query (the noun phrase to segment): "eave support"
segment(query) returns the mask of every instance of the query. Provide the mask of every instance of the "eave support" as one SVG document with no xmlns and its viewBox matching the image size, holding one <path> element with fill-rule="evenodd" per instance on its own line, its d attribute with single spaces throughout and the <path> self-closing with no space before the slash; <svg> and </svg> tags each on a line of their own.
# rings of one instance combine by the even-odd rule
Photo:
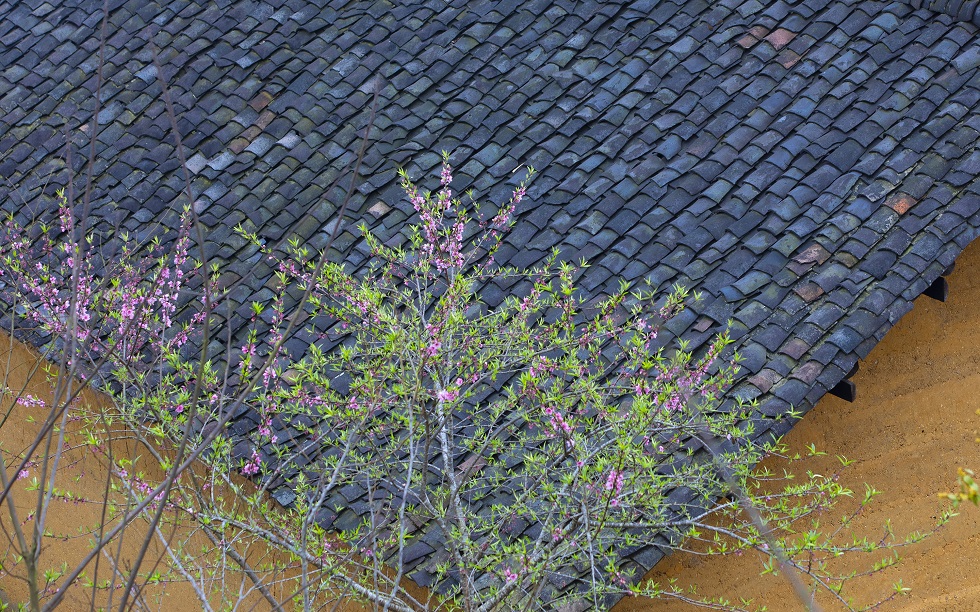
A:
<svg viewBox="0 0 980 612">
<path fill-rule="evenodd" d="M 856 374 L 859 369 L 859 363 L 855 361 L 855 364 L 842 380 L 833 388 L 828 393 L 852 403 L 856 400 L 856 384 L 850 379 Z"/>
<path fill-rule="evenodd" d="M 923 293 L 923 295 L 942 302 L 946 302 L 949 292 L 949 287 L 948 282 L 944 276 L 939 276 Z"/>
<path fill-rule="evenodd" d="M 848 379 L 844 379 L 828 392 L 831 394 L 852 403 L 856 400 L 856 386 L 854 382 Z"/>
</svg>

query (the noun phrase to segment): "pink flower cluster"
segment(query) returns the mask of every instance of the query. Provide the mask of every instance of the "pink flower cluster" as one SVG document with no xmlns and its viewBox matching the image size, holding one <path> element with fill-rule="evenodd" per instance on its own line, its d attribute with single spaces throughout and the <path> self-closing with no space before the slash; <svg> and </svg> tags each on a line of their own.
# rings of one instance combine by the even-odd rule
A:
<svg viewBox="0 0 980 612">
<path fill-rule="evenodd" d="M 459 391 L 455 389 L 442 389 L 437 392 L 436 396 L 438 400 L 442 402 L 447 403 L 451 402 L 455 400 L 459 397 Z"/>
<path fill-rule="evenodd" d="M 544 411 L 545 415 L 549 418 L 549 426 L 552 435 L 565 437 L 568 445 L 572 445 L 571 435 L 573 432 L 573 428 L 564 417 L 562 413 L 557 408 L 550 406 L 545 406 Z"/>
<path fill-rule="evenodd" d="M 402 186 L 421 220 L 422 244 L 421 250 L 424 259 L 432 264 L 437 270 L 441 271 L 462 266 L 464 262 L 463 250 L 463 234 L 465 227 L 465 219 L 458 202 L 452 198 L 452 192 L 449 186 L 452 179 L 451 167 L 444 161 L 441 176 L 441 188 L 434 199 L 427 194 L 423 195 L 416 186 L 406 179 L 402 181 Z M 449 228 L 445 227 L 446 217 L 453 208 L 456 212 L 456 218 Z"/>
<path fill-rule="evenodd" d="M 539 356 L 531 366 L 528 371 L 531 377 L 536 377 L 544 374 L 553 372 L 557 369 L 555 364 L 544 356 Z"/>
<path fill-rule="evenodd" d="M 132 349 L 138 350 L 155 335 L 174 327 L 174 319 L 178 306 L 178 297 L 183 286 L 185 273 L 183 268 L 187 261 L 190 241 L 187 229 L 189 221 L 185 214 L 181 231 L 176 242 L 169 263 L 165 258 L 158 259 L 158 268 L 149 285 L 144 285 L 141 270 L 131 270 L 116 296 L 118 303 L 109 309 L 119 312 L 119 334 L 128 340 Z M 173 340 L 175 347 L 179 347 L 187 341 L 186 334 L 178 333 Z"/>
<path fill-rule="evenodd" d="M 33 395 L 29 394 L 25 394 L 17 399 L 16 403 L 24 407 L 45 407 L 47 402 Z"/>
<path fill-rule="evenodd" d="M 610 492 L 610 506 L 614 507 L 618 507 L 620 503 L 619 497 L 624 485 L 625 477 L 623 471 L 614 469 L 609 472 L 604 486 L 605 490 Z"/>
<path fill-rule="evenodd" d="M 278 442 L 277 436 L 273 433 L 271 417 L 267 416 L 265 418 L 259 426 L 257 432 L 262 438 L 267 439 L 274 444 Z"/>
<path fill-rule="evenodd" d="M 261 466 L 261 458 L 256 448 L 253 450 L 250 458 L 241 469 L 241 473 L 246 476 L 253 476 L 259 473 Z"/>
</svg>

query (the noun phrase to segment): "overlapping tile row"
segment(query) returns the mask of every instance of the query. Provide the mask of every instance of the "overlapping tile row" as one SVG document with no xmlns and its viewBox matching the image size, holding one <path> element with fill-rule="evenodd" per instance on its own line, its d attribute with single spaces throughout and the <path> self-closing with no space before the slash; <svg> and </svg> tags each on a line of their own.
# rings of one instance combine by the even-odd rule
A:
<svg viewBox="0 0 980 612">
<path fill-rule="evenodd" d="M 386 241 L 401 242 L 412 213 L 396 183 L 397 166 L 425 185 L 439 163 L 438 151 L 451 151 L 459 190 L 474 188 L 485 201 L 502 202 L 530 164 L 540 171 L 498 262 L 531 267 L 557 247 L 562 258 L 591 261 L 579 285 L 596 296 L 623 280 L 695 288 L 704 298 L 670 324 L 664 342 L 682 335 L 697 347 L 728 326 L 745 361 L 731 396 L 759 400 L 758 437 L 783 434 L 793 423 L 784 416 L 793 408 L 804 411 L 844 377 L 978 233 L 980 46 L 975 25 L 912 3 L 847 0 L 770 1 L 765 0 L 594 2 L 331 2 L 325 7 L 303 1 L 142 2 L 115 0 L 108 15 L 93 194 L 93 212 L 100 251 L 110 257 L 123 230 L 143 239 L 175 231 L 184 181 L 161 95 L 161 75 L 174 99 L 196 207 L 209 231 L 208 256 L 221 264 L 234 302 L 219 315 L 235 334 L 243 334 L 252 301 L 271 301 L 269 264 L 231 230 L 240 223 L 275 245 L 294 236 L 319 249 L 340 223 L 330 257 L 363 266 L 368 252 L 356 228 L 361 221 Z M 4 206 L 25 220 L 53 215 L 53 191 L 73 174 L 81 192 L 95 100 L 102 2 L 0 1 L 0 168 Z M 375 94 L 378 113 L 348 214 L 337 219 Z M 413 578 L 425 585 L 440 554 L 440 533 L 431 529 L 418 540 Z M 345 489 L 336 526 L 356 523 L 366 503 L 360 491 Z M 641 574 L 663 556 L 659 548 L 624 551 L 624 563 Z M 522 286 L 483 286 L 482 298 L 492 306 Z M 232 428 L 244 440 L 258 416 L 245 413 Z M 299 334 L 285 345 L 296 356 L 305 352 L 312 336 Z M 555 588 L 577 588 L 571 578 Z"/>
<path fill-rule="evenodd" d="M 980 2 L 977 0 L 904 0 L 915 9 L 924 8 L 936 12 L 942 13 L 960 21 L 972 23 L 980 27 Z"/>
</svg>

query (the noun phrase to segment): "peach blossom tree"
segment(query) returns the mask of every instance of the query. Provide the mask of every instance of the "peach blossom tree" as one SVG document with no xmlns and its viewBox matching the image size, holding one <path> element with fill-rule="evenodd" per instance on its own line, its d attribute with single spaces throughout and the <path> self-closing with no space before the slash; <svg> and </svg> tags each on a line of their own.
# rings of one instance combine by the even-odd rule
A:
<svg viewBox="0 0 980 612">
<path fill-rule="evenodd" d="M 207 610 L 258 597 L 267 607 L 315 609 L 338 599 L 362 600 L 384 610 L 450 609 L 483 610 L 550 609 L 565 603 L 601 608 L 624 594 L 699 600 L 671 586 L 646 582 L 620 559 L 624 550 L 681 549 L 694 543 L 713 553 L 758 551 L 775 571 L 804 575 L 812 586 L 798 590 L 808 603 L 816 589 L 847 603 L 839 588 L 851 575 L 836 575 L 827 562 L 847 552 L 872 552 L 904 543 L 891 538 L 836 541 L 841 530 L 813 531 L 811 521 L 849 493 L 832 475 L 813 475 L 784 489 L 757 489 L 756 462 L 781 448 L 752 444 L 752 407 L 722 400 L 738 366 L 725 333 L 695 352 L 683 341 L 661 349 L 660 329 L 695 296 L 678 286 L 661 296 L 651 287 L 621 286 L 613 295 L 585 296 L 574 284 L 588 264 L 563 261 L 557 252 L 529 271 L 498 266 L 493 259 L 526 193 L 526 180 L 492 213 L 452 192 L 452 169 L 445 155 L 438 188 L 428 193 L 401 172 L 403 190 L 418 216 L 401 241 L 388 244 L 362 229 L 371 264 L 357 271 L 293 241 L 285 254 L 266 248 L 256 234 L 237 228 L 276 268 L 273 300 L 251 304 L 251 321 L 241 341 L 226 335 L 222 356 L 194 353 L 219 335 L 215 321 L 230 297 L 218 269 L 192 255 L 193 236 L 202 230 L 189 207 L 172 242 L 138 245 L 120 237 L 125 246 L 104 274 L 95 273 L 87 240 L 65 198 L 57 223 L 28 231 L 9 221 L 0 250 L 7 299 L 36 333 L 49 335 L 62 358 L 55 401 L 31 448 L 0 455 L 4 502 L 10 510 L 9 565 L 24 567 L 32 611 L 56 607 L 72 587 L 119 589 L 118 607 L 128 606 L 162 574 L 141 564 L 150 541 L 157 540 L 168 553 L 164 578 L 189 583 Z M 87 419 L 83 445 L 108 465 L 105 521 L 92 532 L 89 553 L 80 565 L 45 575 L 43 511 L 29 525 L 17 519 L 11 493 L 18 473 L 37 468 L 36 508 L 59 502 L 58 464 L 67 419 Z M 136 564 L 114 560 L 111 582 L 86 579 L 86 568 L 136 521 L 148 525 Z M 98 383 L 114 400 L 111 418 L 79 416 L 73 374 Z M 109 441 L 119 430 L 106 422 L 117 422 L 142 446 L 153 471 L 113 457 Z M 516 288 L 499 306 L 483 303 L 479 290 L 491 282 Z M 161 526 L 183 526 L 212 544 L 195 550 L 190 538 L 166 538 Z M 284 351 L 285 342 L 300 329 L 312 342 L 303 356 Z M 231 426 L 243 415 L 256 423 L 247 434 Z M 226 588 L 229 567 L 242 577 L 236 589 Z M 422 578 L 424 594 L 407 583 Z"/>
</svg>

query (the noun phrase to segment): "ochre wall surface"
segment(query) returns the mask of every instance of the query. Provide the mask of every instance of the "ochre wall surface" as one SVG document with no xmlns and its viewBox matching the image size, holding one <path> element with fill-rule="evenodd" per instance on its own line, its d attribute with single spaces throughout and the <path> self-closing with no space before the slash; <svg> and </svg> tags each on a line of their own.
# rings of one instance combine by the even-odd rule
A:
<svg viewBox="0 0 980 612">
<path fill-rule="evenodd" d="M 39 567 L 41 571 L 58 568 L 64 561 L 72 570 L 90 550 L 91 530 L 101 522 L 102 505 L 93 501 L 103 498 L 107 472 L 104 456 L 76 446 L 79 440 L 72 434 L 80 430 L 80 422 L 73 417 L 67 427 L 66 448 L 56 482 L 56 487 L 73 495 L 81 501 L 53 501 L 48 512 L 47 529 L 54 537 L 46 537 Z M 18 342 L 11 343 L 8 335 L 0 333 L 0 373 L 6 386 L 15 392 L 22 391 L 48 403 L 53 401 L 54 391 L 40 367 L 37 353 Z M 7 416 L 0 429 L 0 439 L 5 461 L 10 462 L 11 453 L 20 453 L 31 444 L 47 413 L 46 408 L 11 405 L 11 397 L 5 394 L 0 401 L 0 417 Z M 191 590 L 181 583 L 151 587 L 145 591 L 143 602 L 146 609 L 154 610 L 173 605 L 179 610 L 195 610 L 201 607 Z M 9 556 L 2 559 L 9 573 L 0 573 L 0 590 L 8 601 L 15 604 L 27 601 L 28 591 L 22 578 L 25 574 L 23 564 L 11 564 Z M 34 509 L 38 497 L 25 486 L 38 474 L 39 466 L 34 464 L 29 469 L 30 476 L 17 482 L 11 493 L 26 534 L 30 536 L 32 521 L 28 516 Z M 108 550 L 128 562 L 135 558 L 146 530 L 142 522 L 138 522 L 120 538 L 114 541 Z M 61 608 L 65 610 L 89 610 L 92 606 L 93 591 L 87 588 L 74 588 L 69 591 Z M 0 537 L 0 549 L 8 553 L 8 537 L 14 537 L 9 525 L 10 515 L 5 501 L 0 512 L 0 522 L 4 535 Z M 113 455 L 118 459 L 135 457 L 134 447 L 121 436 L 113 445 Z M 89 408 L 108 405 L 108 399 L 87 389 L 80 404 Z M 166 553 L 154 541 L 142 566 L 149 569 Z M 100 581 L 110 578 L 109 565 L 103 556 L 98 577 Z M 101 590 L 94 594 L 96 605 L 105 605 L 108 601 L 107 591 Z M 190 540 L 201 546 L 210 546 L 201 535 Z M 90 564 L 86 576 L 93 577 L 94 565 Z M 149 465 L 144 461 L 139 463 L 149 472 Z M 119 601 L 117 592 L 114 601 Z"/>
<path fill-rule="evenodd" d="M 920 296 L 914 307 L 868 356 L 854 378 L 859 399 L 851 404 L 828 394 L 784 439 L 798 452 L 811 442 L 831 456 L 844 455 L 855 463 L 842 472 L 841 481 L 861 497 L 866 482 L 882 492 L 860 519 L 869 537 L 881 532 L 876 528 L 890 518 L 898 534 L 929 529 L 944 506 L 937 494 L 955 489 L 957 467 L 980 470 L 980 335 L 980 240 L 963 251 L 950 278 L 950 297 L 945 304 Z M 901 579 L 911 594 L 888 603 L 881 609 L 929 612 L 980 610 L 980 508 L 966 504 L 944 529 L 926 540 L 901 551 L 902 563 L 871 578 L 852 582 L 843 593 L 861 607 L 888 593 L 890 585 Z M 761 564 L 757 555 L 705 559 L 689 554 L 679 554 L 667 559 L 647 576 L 661 582 L 673 576 L 683 585 L 698 584 L 701 595 L 751 598 L 773 611 L 803 610 L 782 578 L 760 577 Z M 660 611 L 687 609 L 677 602 L 622 601 L 615 612 Z M 795 464 L 796 472 L 832 470 L 835 462 L 827 457 Z M 842 512 L 834 512 L 826 518 L 831 524 Z M 841 607 L 824 601 L 827 611 Z"/>
</svg>

